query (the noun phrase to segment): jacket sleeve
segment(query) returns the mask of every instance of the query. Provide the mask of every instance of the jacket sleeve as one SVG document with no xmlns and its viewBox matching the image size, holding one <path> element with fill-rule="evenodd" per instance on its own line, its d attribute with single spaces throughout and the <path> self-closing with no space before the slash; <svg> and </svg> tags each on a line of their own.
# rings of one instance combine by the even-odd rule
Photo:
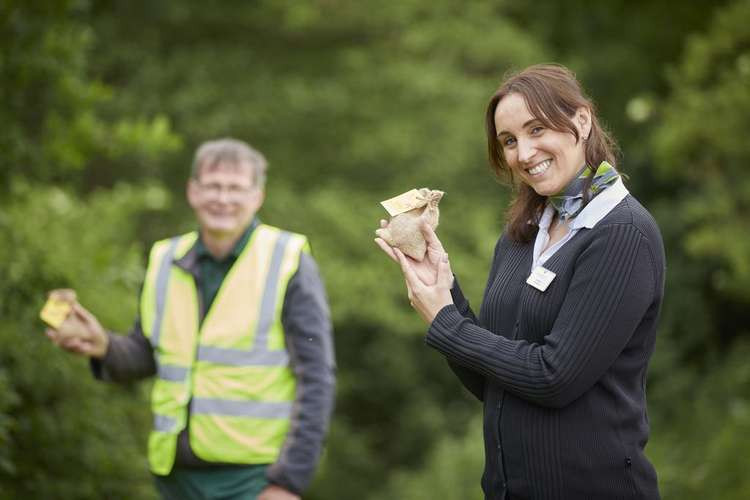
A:
<svg viewBox="0 0 750 500">
<path fill-rule="evenodd" d="M 448 365 L 466 389 L 474 395 L 478 400 L 483 401 L 485 380 L 483 375 L 479 374 L 474 370 L 461 365 L 448 359 Z M 472 310 L 468 301 L 463 294 L 459 285 L 458 279 L 454 277 L 454 283 L 450 293 L 457 311 L 465 318 L 473 324 L 479 324 Z"/>
<path fill-rule="evenodd" d="M 455 305 L 448 305 L 439 312 L 429 329 L 426 342 L 454 362 L 489 377 L 517 396 L 544 406 L 562 407 L 577 399 L 597 381 L 620 354 L 654 300 L 657 288 L 654 261 L 648 241 L 635 226 L 627 224 L 613 224 L 602 228 L 575 262 L 575 270 L 561 308 L 551 330 L 540 343 L 509 339 L 511 332 L 494 333 L 482 328 L 463 316 Z"/>
<path fill-rule="evenodd" d="M 125 336 L 107 332 L 109 339 L 108 349 L 105 355 L 101 360 L 92 358 L 90 362 L 92 371 L 96 379 L 115 382 L 129 382 L 152 376 L 156 373 L 156 364 L 151 345 L 142 332 L 140 320 L 137 319 L 129 334 Z"/>
<path fill-rule="evenodd" d="M 462 365 L 448 358 L 448 364 L 450 368 L 459 379 L 466 389 L 470 392 L 480 401 L 484 401 L 485 376 L 473 369 Z M 452 300 L 458 313 L 471 323 L 478 326 L 479 322 L 461 289 L 458 280 L 454 274 L 454 281 L 451 291 Z M 498 240 L 495 246 L 493 259 L 487 282 L 485 289 L 485 293 L 490 286 L 498 264 L 498 256 L 502 254 L 499 250 L 504 240 L 501 236 Z"/>
<path fill-rule="evenodd" d="M 299 269 L 291 279 L 287 288 L 282 311 L 282 322 L 291 365 L 296 379 L 296 393 L 291 416 L 290 427 L 277 461 L 268 467 L 266 474 L 269 481 L 300 495 L 308 485 L 314 474 L 322 449 L 334 403 L 335 377 L 335 364 L 331 320 L 324 287 L 315 262 L 309 254 L 302 252 Z"/>
</svg>

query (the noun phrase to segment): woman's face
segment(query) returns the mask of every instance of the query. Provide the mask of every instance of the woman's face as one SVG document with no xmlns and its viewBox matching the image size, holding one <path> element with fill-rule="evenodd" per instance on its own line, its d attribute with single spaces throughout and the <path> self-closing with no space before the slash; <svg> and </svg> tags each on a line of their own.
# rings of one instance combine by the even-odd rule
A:
<svg viewBox="0 0 750 500">
<path fill-rule="evenodd" d="M 502 97 L 495 110 L 494 119 L 498 140 L 507 164 L 518 177 L 540 195 L 549 196 L 560 192 L 569 183 L 585 164 L 584 140 L 577 141 L 572 133 L 553 130 L 546 127 L 536 118 L 530 112 L 523 97 L 515 92 Z M 588 137 L 590 130 L 590 114 L 587 108 L 582 107 L 578 109 L 571 122 L 577 127 L 581 138 Z"/>
</svg>

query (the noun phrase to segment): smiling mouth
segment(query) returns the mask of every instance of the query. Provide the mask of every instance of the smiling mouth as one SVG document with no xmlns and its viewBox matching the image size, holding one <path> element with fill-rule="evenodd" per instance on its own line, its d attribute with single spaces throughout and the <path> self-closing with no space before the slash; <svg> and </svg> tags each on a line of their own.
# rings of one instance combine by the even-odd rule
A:
<svg viewBox="0 0 750 500">
<path fill-rule="evenodd" d="M 540 175 L 547 171 L 551 164 L 551 160 L 546 160 L 533 167 L 526 170 L 529 174 L 533 176 Z"/>
</svg>

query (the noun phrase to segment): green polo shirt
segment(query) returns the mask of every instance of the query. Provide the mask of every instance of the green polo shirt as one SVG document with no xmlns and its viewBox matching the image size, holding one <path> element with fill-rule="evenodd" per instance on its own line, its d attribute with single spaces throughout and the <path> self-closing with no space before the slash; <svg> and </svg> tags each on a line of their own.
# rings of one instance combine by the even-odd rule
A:
<svg viewBox="0 0 750 500">
<path fill-rule="evenodd" d="M 254 218 L 253 220 L 241 236 L 229 254 L 219 261 L 210 253 L 200 238 L 197 240 L 195 248 L 198 260 L 199 278 L 197 283 L 202 304 L 201 313 L 201 321 L 205 316 L 217 294 L 228 272 L 244 249 L 252 234 L 255 229 L 259 224 L 258 218 Z"/>
</svg>

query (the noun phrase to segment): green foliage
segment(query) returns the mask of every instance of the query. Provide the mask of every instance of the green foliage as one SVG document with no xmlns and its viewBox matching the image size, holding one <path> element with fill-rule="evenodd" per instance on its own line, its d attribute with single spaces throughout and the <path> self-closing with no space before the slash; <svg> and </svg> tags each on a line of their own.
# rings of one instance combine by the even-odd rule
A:
<svg viewBox="0 0 750 500">
<path fill-rule="evenodd" d="M 405 470 L 395 473 L 383 493 L 373 496 L 374 500 L 385 500 L 397 498 L 407 498 L 411 500 L 431 500 L 440 498 L 470 500 L 482 500 L 484 496 L 479 484 L 483 467 L 482 423 L 480 418 L 474 418 L 465 425 L 466 433 L 459 438 L 447 437 L 440 439 L 428 457 L 423 468 L 417 471 Z"/>
<path fill-rule="evenodd" d="M 659 418 L 653 422 L 653 437 L 647 449 L 658 470 L 663 498 L 703 498 L 720 500 L 749 498 L 750 492 L 750 478 L 747 474 L 747 450 L 750 445 L 750 366 L 747 362 L 750 351 L 750 343 L 745 340 L 732 344 L 732 351 L 721 364 L 704 373 L 693 375 L 690 387 L 686 390 L 680 385 L 661 384 L 658 390 L 651 394 L 650 403 L 657 406 L 679 404 L 674 413 L 667 418 Z"/>
<path fill-rule="evenodd" d="M 100 168 L 92 168 L 92 160 L 113 172 L 134 170 L 134 166 L 152 164 L 162 153 L 178 151 L 183 143 L 172 131 L 169 120 L 157 111 L 152 119 L 141 115 L 136 119 L 129 118 L 129 113 L 120 113 L 111 119 L 107 115 L 107 108 L 113 105 L 114 94 L 111 88 L 100 81 L 89 77 L 88 59 L 96 38 L 91 26 L 87 21 L 87 3 L 73 0 L 61 0 L 45 2 L 23 2 L 7 0 L 0 7 L 0 43 L 2 47 L 0 62 L 0 76 L 4 82 L 3 97 L 0 101 L 0 120 L 3 124 L 3 132 L 0 136 L 0 186 L 6 190 L 14 176 L 20 176 L 39 182 L 74 182 L 80 185 L 106 185 L 122 180 L 123 176 L 104 178 Z"/>
<path fill-rule="evenodd" d="M 745 172 L 750 150 L 744 132 L 750 125 L 750 61 L 747 47 L 750 40 L 750 1 L 741 0 L 718 12 L 706 34 L 690 36 L 680 63 L 670 72 L 671 94 L 658 109 L 661 114 L 652 141 L 655 177 L 654 191 L 658 196 L 654 212 L 661 221 L 668 253 L 667 300 L 651 379 L 654 432 L 650 451 L 660 472 L 664 498 L 693 498 L 740 499 L 750 495 L 747 452 L 750 423 L 750 374 L 747 363 L 748 307 L 750 303 L 750 240 L 746 230 L 750 207 L 750 185 Z"/>
<path fill-rule="evenodd" d="M 743 232 L 750 213 L 750 181 L 746 174 L 747 159 L 750 155 L 750 144 L 741 132 L 750 129 L 750 54 L 746 49 L 750 41 L 750 2 L 740 1 L 717 16 L 707 34 L 690 38 L 682 63 L 672 74 L 673 96 L 664 105 L 662 123 L 654 139 L 658 173 L 665 182 L 674 185 L 669 210 L 682 230 L 676 237 L 677 248 L 693 263 L 706 263 L 698 286 L 703 286 L 707 292 L 724 301 L 750 302 L 750 239 L 735 237 Z"/>
<path fill-rule="evenodd" d="M 750 123 L 749 1 L 715 2 L 694 9 L 668 1 L 532 3 L 403 0 L 370 5 L 340 0 L 264 0 L 253 2 L 133 2 L 58 0 L 32 3 L 7 0 L 0 7 L 0 74 L 2 78 L 0 161 L 0 300 L 2 352 L 0 356 L 0 498 L 154 498 L 145 463 L 145 435 L 150 425 L 144 388 L 120 388 L 93 382 L 86 363 L 55 350 L 43 336 L 37 314 L 47 289 L 71 285 L 106 327 L 125 332 L 134 316 L 144 250 L 152 240 L 195 227 L 182 195 L 194 146 L 206 139 L 229 135 L 248 140 L 271 160 L 267 198 L 260 217 L 266 222 L 307 234 L 327 285 L 336 333 L 338 401 L 324 461 L 307 499 L 481 498 L 478 484 L 482 466 L 480 405 L 462 389 L 440 356 L 422 345 L 424 326 L 409 307 L 399 270 L 373 245 L 373 231 L 384 212 L 377 202 L 416 186 L 444 189 L 439 232 L 466 293 L 477 308 L 510 191 L 494 182 L 485 158 L 483 111 L 504 71 L 549 59 L 569 64 L 578 74 L 622 144 L 630 189 L 657 215 L 668 247 L 668 292 L 648 389 L 654 434 L 647 451 L 657 466 L 664 498 L 747 498 L 748 393 L 747 354 L 750 237 L 745 234 L 750 186 L 742 168 L 750 157 L 744 133 Z"/>
<path fill-rule="evenodd" d="M 138 189 L 122 186 L 81 199 L 69 191 L 53 187 L 34 188 L 24 183 L 15 183 L 10 192 L 10 202 L 4 204 L 0 225 L 0 234 L 4 235 L 0 251 L 0 259 L 7 264 L 0 270 L 0 314 L 4 319 L 0 329 L 0 388 L 0 490 L 5 498 L 151 498 L 151 486 L 144 459 L 145 434 L 150 422 L 145 395 L 133 387 L 119 389 L 94 381 L 87 362 L 64 353 L 52 345 L 46 337 L 38 313 L 45 299 L 45 290 L 61 287 L 72 287 L 79 291 L 80 299 L 106 324 L 125 331 L 135 312 L 137 289 L 142 276 L 142 246 L 134 241 L 134 220 L 143 210 L 164 208 L 165 193 L 160 188 L 144 186 Z"/>
</svg>

